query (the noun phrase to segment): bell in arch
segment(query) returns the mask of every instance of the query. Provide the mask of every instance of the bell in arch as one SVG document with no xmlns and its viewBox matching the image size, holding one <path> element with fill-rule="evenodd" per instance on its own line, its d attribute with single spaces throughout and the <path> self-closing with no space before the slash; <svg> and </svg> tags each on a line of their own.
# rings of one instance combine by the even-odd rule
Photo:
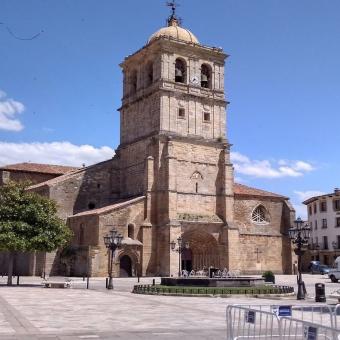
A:
<svg viewBox="0 0 340 340">
<path fill-rule="evenodd" d="M 175 81 L 178 82 L 183 82 L 183 73 L 181 69 L 176 67 L 175 72 Z"/>
<path fill-rule="evenodd" d="M 206 88 L 210 87 L 209 86 L 208 80 L 208 76 L 205 74 L 201 74 L 201 87 Z"/>
<path fill-rule="evenodd" d="M 202 74 L 201 79 L 202 82 L 208 82 L 208 78 L 206 74 Z"/>
<path fill-rule="evenodd" d="M 178 68 L 176 68 L 175 72 L 175 76 L 178 77 L 182 77 L 183 75 L 182 70 Z"/>
</svg>

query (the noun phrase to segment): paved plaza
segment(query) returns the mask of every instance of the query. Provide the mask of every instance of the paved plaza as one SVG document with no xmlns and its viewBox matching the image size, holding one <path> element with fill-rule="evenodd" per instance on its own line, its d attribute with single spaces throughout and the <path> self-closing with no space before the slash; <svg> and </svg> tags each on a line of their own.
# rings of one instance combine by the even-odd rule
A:
<svg viewBox="0 0 340 340">
<path fill-rule="evenodd" d="M 120 278 L 114 279 L 115 291 L 109 291 L 105 290 L 105 278 L 95 278 L 90 280 L 90 289 L 86 290 L 86 284 L 79 278 L 74 278 L 73 289 L 49 289 L 33 286 L 43 281 L 39 278 L 31 278 L 27 277 L 20 280 L 23 285 L 11 287 L 4 286 L 5 278 L 0 278 L 0 339 L 108 339 L 226 339 L 225 311 L 227 304 L 242 303 L 255 305 L 259 304 L 298 303 L 293 297 L 287 297 L 280 300 L 276 298 L 270 299 L 242 297 L 219 298 L 199 297 L 181 297 L 138 295 L 131 293 L 133 285 L 138 283 L 136 278 Z M 326 276 L 318 275 L 304 275 L 309 298 L 302 303 L 314 303 L 314 284 L 318 282 L 326 283 L 326 293 L 329 294 L 333 291 L 340 288 L 340 284 L 332 283 Z M 278 275 L 276 284 L 296 285 L 296 277 L 292 275 Z M 141 278 L 141 284 L 152 283 L 152 278 Z M 336 303 L 336 300 L 328 298 L 327 303 Z M 155 282 L 160 282 L 158 277 Z"/>
</svg>

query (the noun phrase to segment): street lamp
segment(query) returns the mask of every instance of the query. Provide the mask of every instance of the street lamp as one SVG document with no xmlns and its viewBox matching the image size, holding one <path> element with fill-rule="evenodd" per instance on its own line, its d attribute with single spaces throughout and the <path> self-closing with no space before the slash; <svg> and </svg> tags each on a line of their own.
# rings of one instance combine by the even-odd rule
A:
<svg viewBox="0 0 340 340">
<path fill-rule="evenodd" d="M 178 237 L 177 240 L 177 249 L 176 246 L 176 241 L 172 240 L 174 241 L 170 242 L 171 250 L 179 253 L 179 268 L 178 275 L 180 278 L 181 274 L 181 255 L 184 251 L 185 249 L 189 249 L 189 242 L 186 241 L 183 246 L 183 241 L 181 237 Z"/>
<path fill-rule="evenodd" d="M 113 228 L 110 232 L 110 233 L 105 236 L 104 237 L 104 243 L 109 253 L 108 261 L 108 266 L 109 282 L 107 288 L 108 289 L 113 289 L 112 275 L 113 265 L 113 259 L 115 250 L 120 247 L 123 237 L 121 234 L 118 234 L 117 230 Z"/>
<path fill-rule="evenodd" d="M 301 300 L 305 299 L 305 290 L 304 283 L 302 280 L 302 275 L 301 271 L 302 267 L 302 256 L 306 250 L 302 248 L 307 246 L 310 238 L 311 229 L 307 223 L 305 223 L 300 217 L 294 221 L 295 227 L 288 230 L 289 236 L 292 241 L 297 247 L 293 250 L 298 257 L 298 272 L 297 281 L 298 285 L 297 300 Z"/>
</svg>

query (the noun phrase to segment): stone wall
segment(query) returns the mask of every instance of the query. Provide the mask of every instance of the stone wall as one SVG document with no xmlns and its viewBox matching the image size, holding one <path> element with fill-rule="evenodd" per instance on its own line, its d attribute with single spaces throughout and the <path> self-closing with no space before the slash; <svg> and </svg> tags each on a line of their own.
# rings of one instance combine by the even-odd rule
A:
<svg viewBox="0 0 340 340">
<path fill-rule="evenodd" d="M 239 268 L 243 274 L 249 274 L 262 273 L 267 270 L 271 270 L 275 273 L 283 273 L 283 253 L 281 236 L 267 236 L 259 235 L 241 234 L 240 239 L 239 260 L 240 264 Z"/>
<path fill-rule="evenodd" d="M 263 197 L 235 196 L 235 222 L 239 227 L 240 238 L 239 269 L 245 273 L 260 273 L 266 270 L 270 270 L 277 273 L 291 273 L 292 267 L 292 250 L 288 234 L 288 230 L 291 225 L 291 221 L 294 215 L 294 211 L 290 205 L 284 199 L 267 198 Z M 269 221 L 265 224 L 255 224 L 251 218 L 253 210 L 259 205 L 265 207 L 269 215 Z"/>
<path fill-rule="evenodd" d="M 270 235 L 279 235 L 281 231 L 281 222 L 283 211 L 283 204 L 282 199 L 259 197 L 235 196 L 235 210 L 234 215 L 235 221 L 239 226 L 240 233 L 244 233 Z M 252 213 L 255 208 L 261 204 L 267 211 L 269 215 L 269 222 L 264 224 L 257 224 L 254 222 L 252 222 Z"/>
<path fill-rule="evenodd" d="M 109 160 L 80 170 L 72 174 L 62 176 L 46 184 L 50 187 L 50 198 L 56 200 L 58 203 L 58 215 L 65 220 L 70 216 L 79 212 L 104 206 L 113 202 L 116 198 L 112 191 L 112 182 L 115 182 L 113 167 L 114 160 Z M 39 186 L 32 190 L 40 190 Z"/>
<path fill-rule="evenodd" d="M 80 246 L 89 249 L 91 258 L 90 262 L 91 276 L 103 276 L 107 275 L 108 254 L 103 239 L 113 227 L 126 238 L 128 237 L 128 225 L 132 223 L 134 230 L 134 235 L 135 239 L 141 241 L 147 248 L 151 240 L 145 238 L 143 234 L 143 227 L 145 204 L 144 198 L 139 199 L 134 199 L 132 204 L 128 202 L 121 207 L 109 209 L 103 213 L 91 212 L 85 213 L 78 216 L 74 216 L 69 219 L 69 225 L 74 233 L 74 237 L 71 246 L 75 247 Z M 137 268 L 142 258 L 142 252 L 134 250 L 132 252 L 138 259 Z M 114 267 L 114 275 L 117 276 L 119 268 L 119 264 Z M 126 247 L 116 251 L 116 258 L 123 251 Z M 80 265 L 81 259 L 77 258 L 76 262 Z M 88 259 L 84 256 L 84 260 L 87 264 Z M 85 268 L 85 262 L 80 267 Z"/>
<path fill-rule="evenodd" d="M 9 181 L 23 182 L 26 181 L 30 182 L 32 185 L 40 183 L 54 178 L 59 176 L 59 175 L 31 172 L 22 171 L 6 170 L 0 170 L 0 185 L 2 185 Z"/>
<path fill-rule="evenodd" d="M 126 146 L 121 147 L 117 150 L 117 154 L 119 157 L 117 164 L 119 170 L 120 188 L 120 197 L 125 198 L 137 196 L 142 195 L 145 191 L 145 173 L 146 159 L 149 154 L 152 154 L 152 138 L 147 138 L 137 141 Z"/>
<path fill-rule="evenodd" d="M 200 136 L 208 139 L 225 138 L 226 118 L 225 105 L 216 103 L 204 97 L 200 98 L 196 98 L 187 94 L 187 90 L 185 87 L 182 94 L 180 94 L 169 91 L 161 97 L 161 130 L 176 133 L 183 136 L 193 135 Z M 184 116 L 179 116 L 179 109 L 184 109 Z M 209 120 L 204 120 L 204 113 L 209 114 Z M 172 85 L 175 87 L 181 87 L 181 85 Z"/>
<path fill-rule="evenodd" d="M 121 115 L 120 113 L 121 121 L 121 143 L 123 144 L 131 142 L 141 137 L 146 136 L 155 131 L 159 131 L 160 121 L 159 111 L 160 109 L 160 102 L 158 93 L 152 93 L 145 97 L 141 100 L 137 100 L 128 105 L 121 108 Z"/>
</svg>

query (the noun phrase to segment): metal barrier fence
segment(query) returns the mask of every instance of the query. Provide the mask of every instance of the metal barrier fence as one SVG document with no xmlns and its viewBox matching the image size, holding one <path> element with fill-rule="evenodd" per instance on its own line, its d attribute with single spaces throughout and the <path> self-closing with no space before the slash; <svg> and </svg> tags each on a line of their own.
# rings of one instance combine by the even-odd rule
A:
<svg viewBox="0 0 340 340">
<path fill-rule="evenodd" d="M 340 331 L 338 331 L 333 327 L 318 324 L 287 317 L 280 318 L 281 338 L 282 340 L 286 339 L 309 340 L 339 340 Z"/>
<path fill-rule="evenodd" d="M 335 327 L 338 329 L 340 329 L 340 304 L 336 305 L 336 306 L 334 310 L 334 319 Z"/>
<path fill-rule="evenodd" d="M 324 339 L 340 340 L 340 331 L 336 325 L 336 310 L 340 316 L 340 306 L 333 311 L 331 307 L 326 305 L 300 305 L 295 306 L 287 305 L 261 305 L 257 306 L 241 305 L 232 305 L 227 307 L 226 315 L 227 319 L 227 339 L 231 340 L 256 339 L 305 339 L 309 340 Z"/>
<path fill-rule="evenodd" d="M 259 310 L 244 306 L 227 306 L 227 339 L 258 339 L 280 339 L 279 319 L 276 314 L 268 310 Z"/>
</svg>

